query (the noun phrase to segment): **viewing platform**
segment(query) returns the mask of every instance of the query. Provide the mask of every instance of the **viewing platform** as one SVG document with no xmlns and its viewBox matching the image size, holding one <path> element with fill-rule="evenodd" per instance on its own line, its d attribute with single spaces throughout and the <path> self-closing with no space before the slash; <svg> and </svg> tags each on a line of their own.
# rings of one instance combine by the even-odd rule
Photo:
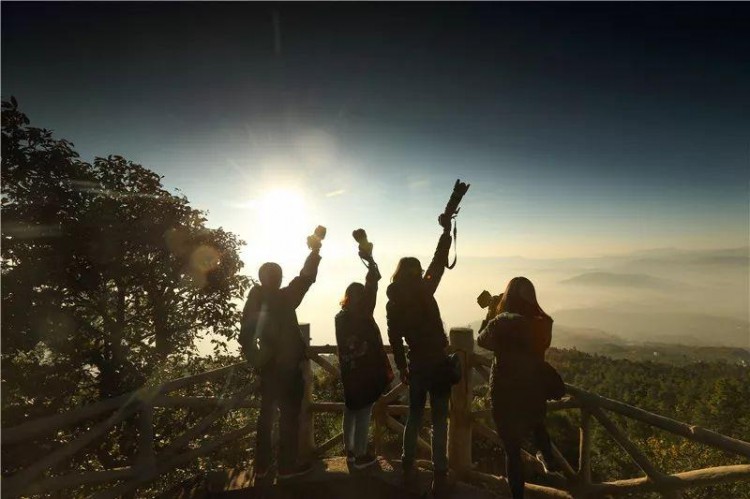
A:
<svg viewBox="0 0 750 499">
<path fill-rule="evenodd" d="M 374 403 L 371 433 L 375 453 L 382 456 L 378 467 L 364 472 L 350 472 L 344 458 L 321 459 L 342 444 L 341 432 L 320 443 L 314 440 L 315 414 L 343 412 L 344 402 L 317 400 L 313 397 L 313 362 L 333 381 L 339 379 L 338 369 L 326 357 L 338 353 L 335 346 L 309 346 L 300 427 L 300 455 L 315 462 L 313 473 L 279 484 L 253 484 L 251 469 L 231 466 L 214 467 L 207 457 L 242 440 L 244 445 L 254 443 L 255 421 L 246 411 L 258 409 L 257 382 L 230 383 L 238 373 L 247 373 L 247 364 L 240 363 L 153 385 L 57 415 L 30 421 L 1 431 L 4 453 L 32 442 L 51 441 L 48 452 L 24 468 L 2 478 L 2 497 L 57 496 L 77 496 L 97 498 L 140 497 L 139 492 L 173 471 L 200 461 L 201 472 L 162 497 L 237 497 L 376 498 L 423 497 L 429 490 L 429 463 L 421 460 L 420 485 L 416 492 L 403 489 L 399 463 L 384 451 L 384 432 L 403 433 L 403 418 L 408 412 L 407 387 L 400 382 Z M 570 462 L 553 444 L 552 449 L 560 474 L 544 474 L 541 464 L 527 452 L 522 450 L 526 468 L 544 480 L 526 483 L 527 496 L 558 499 L 607 497 L 655 492 L 670 499 L 680 498 L 683 489 L 730 482 L 750 482 L 750 443 L 681 422 L 566 384 L 567 397 L 548 403 L 548 411 L 579 411 L 578 462 Z M 478 471 L 472 458 L 472 440 L 479 437 L 499 446 L 503 445 L 491 421 L 491 410 L 473 407 L 474 381 L 487 382 L 492 359 L 474 352 L 473 330 L 456 327 L 450 331 L 450 349 L 461 357 L 463 376 L 451 391 L 448 440 L 449 480 L 456 485 L 451 497 L 472 498 L 508 497 L 506 478 Z M 630 419 L 743 458 L 744 463 L 671 473 L 660 471 L 609 414 Z M 592 475 L 592 427 L 596 422 L 640 469 L 642 476 L 597 482 Z M 89 451 L 114 429 L 128 426 L 120 441 L 130 466 L 60 473 L 66 462 Z M 197 425 L 181 428 L 160 428 L 154 411 L 198 411 Z M 216 423 L 231 417 L 235 424 L 222 434 L 208 430 Z M 418 446 L 427 456 L 431 448 L 427 441 L 419 437 Z M 309 345 L 310 330 L 307 324 L 301 330 Z M 220 391 L 206 389 L 207 383 L 222 387 Z M 56 445 L 65 434 L 74 436 Z M 242 460 L 252 454 L 242 450 Z M 225 389 L 234 385 L 233 393 Z M 425 412 L 429 422 L 429 406 Z"/>
<path fill-rule="evenodd" d="M 299 498 L 322 499 L 353 498 L 360 499 L 384 499 L 410 498 L 418 499 L 429 495 L 432 474 L 429 470 L 430 462 L 418 460 L 419 479 L 413 488 L 408 489 L 403 486 L 400 461 L 382 458 L 374 465 L 364 470 L 355 470 L 348 465 L 344 456 L 314 461 L 312 473 L 280 483 L 271 476 L 266 484 L 253 484 L 252 470 L 231 470 L 213 473 L 195 480 L 181 487 L 172 489 L 163 495 L 164 499 L 172 497 L 187 499 L 216 498 L 260 498 L 287 499 Z M 448 498 L 465 499 L 491 499 L 499 497 L 509 497 L 497 490 L 487 489 L 456 481 Z"/>
</svg>

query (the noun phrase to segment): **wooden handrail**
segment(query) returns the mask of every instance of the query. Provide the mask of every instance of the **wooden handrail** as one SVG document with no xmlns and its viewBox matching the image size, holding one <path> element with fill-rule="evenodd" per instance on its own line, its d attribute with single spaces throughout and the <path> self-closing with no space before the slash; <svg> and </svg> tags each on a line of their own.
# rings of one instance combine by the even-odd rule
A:
<svg viewBox="0 0 750 499">
<path fill-rule="evenodd" d="M 133 466 L 124 468 L 80 473 L 74 473 L 37 480 L 23 492 L 27 495 L 33 495 L 49 493 L 68 488 L 84 485 L 121 480 L 125 480 L 137 476 L 136 470 Z"/>
<path fill-rule="evenodd" d="M 750 481 L 750 465 L 743 464 L 706 468 L 665 475 L 658 483 L 644 477 L 592 484 L 585 488 L 587 492 L 597 497 L 609 494 L 623 495 L 627 494 L 651 492 L 665 492 L 701 486 L 740 481 Z"/>
<path fill-rule="evenodd" d="M 52 452 L 26 469 L 4 479 L 4 495 L 52 492 L 63 488 L 116 480 L 127 480 L 123 485 L 99 493 L 94 497 L 113 497 L 130 492 L 170 470 L 214 450 L 227 442 L 248 436 L 254 424 L 232 431 L 193 450 L 182 450 L 215 421 L 231 410 L 259 407 L 258 401 L 248 400 L 247 395 L 256 390 L 258 385 L 246 386 L 230 397 L 182 396 L 168 395 L 174 391 L 227 375 L 248 365 L 243 362 L 150 386 L 61 414 L 42 418 L 3 430 L 2 445 L 16 444 L 111 412 L 115 412 L 76 440 Z M 529 492 L 548 497 L 613 494 L 653 491 L 672 497 L 682 488 L 750 479 L 750 464 L 715 467 L 672 474 L 661 473 L 607 416 L 604 409 L 713 447 L 750 458 L 750 444 L 700 427 L 690 425 L 588 392 L 572 385 L 566 385 L 570 397 L 547 403 L 548 410 L 580 409 L 581 413 L 579 457 L 576 471 L 553 445 L 553 451 L 567 479 L 548 477 L 557 489 L 527 483 Z M 462 410 L 451 410 L 451 436 L 462 440 L 461 444 L 449 442 L 451 466 L 464 475 L 488 481 L 490 476 L 471 471 L 471 445 L 471 431 L 502 445 L 498 433 L 480 421 L 492 415 L 489 409 L 471 411 L 471 375 L 475 370 L 486 379 L 493 359 L 472 352 L 466 340 L 466 329 L 451 335 L 451 351 L 461 352 L 465 385 L 453 389 L 451 406 Z M 37 479 L 44 471 L 76 453 L 106 433 L 110 428 L 137 413 L 139 431 L 137 460 L 133 467 Z M 594 417 L 646 473 L 646 477 L 591 484 L 591 424 Z M 308 346 L 308 359 L 302 420 L 308 425 L 300 435 L 308 453 L 320 454 L 338 445 L 342 438 L 341 432 L 317 447 L 312 442 L 312 414 L 324 412 L 342 412 L 345 406 L 343 402 L 312 401 L 310 362 L 318 363 L 330 376 L 339 377 L 338 368 L 322 355 L 337 355 L 336 346 Z M 153 407 L 213 408 L 214 410 L 157 455 L 153 445 Z M 374 412 L 376 441 L 381 443 L 383 426 L 400 433 L 404 425 L 392 416 L 408 415 L 409 406 L 397 403 L 397 399 L 409 389 L 406 385 L 398 384 L 376 402 Z M 521 451 L 524 461 L 540 470 L 542 465 L 526 451 Z M 429 444 L 420 438 L 417 444 L 423 449 L 430 449 Z M 309 338 L 309 328 L 302 332 Z"/>
<path fill-rule="evenodd" d="M 110 428 L 137 412 L 138 406 L 133 403 L 122 407 L 114 414 L 104 421 L 95 426 L 85 434 L 63 447 L 52 452 L 27 468 L 15 474 L 4 481 L 3 493 L 12 496 L 21 494 L 39 476 L 47 469 L 72 456 L 98 438 L 104 435 Z"/>
<path fill-rule="evenodd" d="M 154 387 L 145 387 L 116 397 L 91 404 L 63 413 L 36 419 L 16 426 L 2 429 L 0 436 L 0 442 L 4 445 L 10 445 L 25 441 L 41 435 L 51 433 L 74 425 L 82 421 L 88 420 L 105 413 L 113 411 L 129 403 L 137 403 L 144 390 L 154 391 L 158 394 L 164 394 L 227 374 L 239 367 L 247 367 L 247 363 L 243 362 L 205 372 L 169 381 Z"/>
<path fill-rule="evenodd" d="M 135 490 L 138 486 L 152 481 L 163 474 L 177 467 L 187 463 L 199 457 L 209 453 L 230 442 L 247 437 L 255 428 L 255 424 L 251 423 L 221 436 L 215 439 L 205 443 L 199 447 L 182 453 L 177 454 L 170 458 L 165 460 L 158 460 L 155 467 L 141 474 L 133 480 L 113 489 L 107 489 L 92 496 L 96 499 L 107 499 L 120 497 Z"/>
<path fill-rule="evenodd" d="M 572 385 L 566 384 L 567 391 L 589 406 L 603 408 L 629 418 L 637 420 L 697 442 L 750 458 L 750 443 L 735 439 L 704 428 L 683 423 L 664 416 L 658 415 L 633 406 L 588 392 Z"/>
</svg>

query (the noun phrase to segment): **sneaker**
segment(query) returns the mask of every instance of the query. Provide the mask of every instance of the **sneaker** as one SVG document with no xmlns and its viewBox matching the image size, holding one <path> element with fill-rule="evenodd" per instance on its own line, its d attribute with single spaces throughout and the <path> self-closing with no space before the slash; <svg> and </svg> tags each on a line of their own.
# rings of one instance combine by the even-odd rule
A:
<svg viewBox="0 0 750 499">
<path fill-rule="evenodd" d="M 535 458 L 542 464 L 543 468 L 545 474 L 550 474 L 559 471 L 556 465 L 556 463 L 552 456 L 545 456 L 541 451 L 537 451 Z"/>
<path fill-rule="evenodd" d="M 378 457 L 370 454 L 364 454 L 366 455 L 356 457 L 354 464 L 354 468 L 361 470 L 373 465 L 378 462 Z"/>
<path fill-rule="evenodd" d="M 301 476 L 311 472 L 313 469 L 312 464 L 309 462 L 299 464 L 292 468 L 279 469 L 278 475 L 278 479 L 283 480 Z"/>
<path fill-rule="evenodd" d="M 351 465 L 355 463 L 355 456 L 353 452 L 349 450 L 347 450 L 346 453 L 346 458 L 347 464 L 349 464 Z"/>
</svg>

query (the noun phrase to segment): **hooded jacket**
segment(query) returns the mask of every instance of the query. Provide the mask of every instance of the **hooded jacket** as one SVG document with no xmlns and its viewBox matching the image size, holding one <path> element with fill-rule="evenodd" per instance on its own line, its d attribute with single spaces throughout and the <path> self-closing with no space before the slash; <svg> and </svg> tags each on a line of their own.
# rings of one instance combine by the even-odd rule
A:
<svg viewBox="0 0 750 499">
<path fill-rule="evenodd" d="M 448 344 L 438 306 L 434 296 L 448 261 L 448 255 L 452 239 L 448 232 L 444 232 L 440 238 L 432 260 L 424 276 L 406 279 L 390 284 L 387 290 L 388 302 L 386 307 L 389 341 L 392 347 L 395 362 L 399 370 L 403 372 L 407 367 L 407 360 L 404 347 L 404 340 L 408 348 L 408 366 L 411 372 L 428 372 L 446 358 L 445 348 Z"/>
<path fill-rule="evenodd" d="M 321 258 L 316 250 L 309 254 L 299 275 L 292 279 L 286 287 L 276 290 L 267 289 L 262 286 L 257 286 L 250 290 L 243 312 L 240 336 L 240 342 L 251 363 L 256 359 L 263 358 L 262 365 L 254 365 L 261 370 L 261 374 L 295 371 L 302 360 L 306 358 L 306 344 L 302 338 L 296 313 L 296 309 L 315 280 Z"/>
<path fill-rule="evenodd" d="M 335 316 L 335 326 L 340 368 L 346 406 L 350 409 L 355 410 L 362 408 L 376 401 L 391 381 L 393 377 L 378 326 L 373 316 L 377 296 L 378 282 L 381 276 L 374 261 L 370 260 L 370 265 L 366 278 L 360 310 L 343 309 Z"/>
<path fill-rule="evenodd" d="M 490 320 L 477 339 L 478 346 L 493 351 L 494 357 L 490 382 L 493 410 L 501 433 L 522 433 L 544 418 L 546 412 L 545 367 L 544 355 L 551 342 L 552 319 L 547 316 L 531 317 L 505 312 Z"/>
</svg>

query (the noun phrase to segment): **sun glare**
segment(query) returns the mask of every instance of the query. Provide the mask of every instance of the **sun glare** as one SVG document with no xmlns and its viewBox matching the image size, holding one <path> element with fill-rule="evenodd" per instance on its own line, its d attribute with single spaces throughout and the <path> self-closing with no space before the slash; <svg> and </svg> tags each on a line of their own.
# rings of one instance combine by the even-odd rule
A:
<svg viewBox="0 0 750 499">
<path fill-rule="evenodd" d="M 264 194 L 258 201 L 256 205 L 255 224 L 256 229 L 248 248 L 256 259 L 266 261 L 275 261 L 283 266 L 294 263 L 306 253 L 305 239 L 311 233 L 314 227 L 310 225 L 309 217 L 304 195 L 300 191 L 288 188 L 276 188 Z"/>
</svg>

